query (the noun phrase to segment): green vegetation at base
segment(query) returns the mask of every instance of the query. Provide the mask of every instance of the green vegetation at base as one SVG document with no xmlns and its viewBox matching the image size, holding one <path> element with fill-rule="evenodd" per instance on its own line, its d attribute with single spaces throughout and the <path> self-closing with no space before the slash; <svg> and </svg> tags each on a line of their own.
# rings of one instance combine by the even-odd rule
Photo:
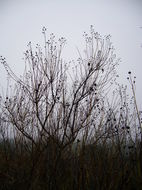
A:
<svg viewBox="0 0 142 190">
<path fill-rule="evenodd" d="M 86 145 L 80 142 L 76 146 L 76 150 L 73 150 L 71 146 L 74 146 L 74 144 L 64 149 L 58 145 L 61 144 L 53 139 L 48 141 L 43 145 L 38 142 L 36 146 L 30 144 L 30 143 L 23 140 L 18 140 L 13 143 L 13 141 L 0 142 L 0 190 L 19 190 L 19 188 L 23 190 L 31 189 L 35 190 L 54 189 L 64 190 L 65 189 L 70 190 L 74 189 L 79 190 L 83 189 L 87 190 L 102 189 L 109 189 L 116 190 L 120 189 L 124 190 L 129 189 L 142 189 L 142 171 L 140 167 L 141 163 L 139 155 L 140 151 L 138 146 L 134 146 L 127 144 L 128 152 L 125 151 L 124 147 L 116 142 L 113 144 L 107 144 L 103 142 L 96 144 L 88 144 Z M 120 149 L 120 145 L 121 147 L 121 152 Z"/>
</svg>

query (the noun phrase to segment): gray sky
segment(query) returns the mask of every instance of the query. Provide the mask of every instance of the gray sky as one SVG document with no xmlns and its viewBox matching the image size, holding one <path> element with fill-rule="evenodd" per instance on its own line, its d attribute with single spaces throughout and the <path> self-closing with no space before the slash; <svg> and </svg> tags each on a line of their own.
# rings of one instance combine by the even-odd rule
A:
<svg viewBox="0 0 142 190">
<path fill-rule="evenodd" d="M 116 50 L 116 55 L 122 59 L 122 61 L 119 67 L 119 71 L 121 83 L 127 84 L 127 74 L 130 69 L 137 78 L 137 95 L 138 101 L 142 104 L 141 96 L 142 92 L 141 81 L 142 83 L 142 29 L 139 28 L 142 26 L 142 0 L 69 0 L 0 0 L 0 55 L 6 57 L 8 63 L 17 74 L 22 73 L 24 63 L 22 59 L 23 53 L 27 47 L 27 43 L 31 40 L 34 44 L 38 43 L 42 45 L 43 39 L 41 32 L 42 27 L 45 26 L 49 34 L 52 32 L 56 35 L 57 39 L 62 36 L 67 39 L 67 44 L 64 52 L 65 58 L 70 60 L 77 57 L 76 45 L 81 50 L 84 43 L 82 35 L 84 31 L 88 32 L 90 25 L 94 25 L 95 30 L 102 35 L 106 35 L 110 34 L 112 36 L 111 40 Z M 5 83 L 5 74 L 4 69 L 0 65 L 0 83 L 2 87 Z M 140 105 L 141 109 L 142 105 Z"/>
</svg>

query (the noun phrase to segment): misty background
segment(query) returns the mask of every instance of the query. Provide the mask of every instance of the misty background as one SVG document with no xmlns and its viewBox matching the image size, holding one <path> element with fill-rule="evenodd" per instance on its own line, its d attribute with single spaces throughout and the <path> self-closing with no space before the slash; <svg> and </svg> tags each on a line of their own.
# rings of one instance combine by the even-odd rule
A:
<svg viewBox="0 0 142 190">
<path fill-rule="evenodd" d="M 142 89 L 141 85 L 142 79 L 142 0 L 73 0 L 71 1 L 63 0 L 0 0 L 0 54 L 6 58 L 7 62 L 15 73 L 19 75 L 23 73 L 24 63 L 23 59 L 25 50 L 26 51 L 28 42 L 31 41 L 34 47 L 37 43 L 43 45 L 42 27 L 45 26 L 47 29 L 47 34 L 54 33 L 57 39 L 63 36 L 68 40 L 63 52 L 63 57 L 67 62 L 73 59 L 76 60 L 79 56 L 77 51 L 77 47 L 83 54 L 84 45 L 83 32 L 85 31 L 89 34 L 90 25 L 93 25 L 96 32 L 98 32 L 103 36 L 110 34 L 112 43 L 115 48 L 115 52 L 118 58 L 122 60 L 118 68 L 119 80 L 120 83 L 129 85 L 127 79 L 128 71 L 132 71 L 132 75 L 137 77 L 136 80 L 136 93 L 139 107 L 142 111 L 142 97 L 141 99 Z M 5 88 L 7 75 L 2 65 L 0 65 L 0 91 Z"/>
</svg>

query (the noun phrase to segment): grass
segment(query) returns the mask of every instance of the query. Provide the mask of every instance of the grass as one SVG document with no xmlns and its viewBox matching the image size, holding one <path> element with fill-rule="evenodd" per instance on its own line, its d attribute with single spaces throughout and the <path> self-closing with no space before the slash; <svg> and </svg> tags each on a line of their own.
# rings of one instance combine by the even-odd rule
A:
<svg viewBox="0 0 142 190">
<path fill-rule="evenodd" d="M 116 143 L 104 144 L 100 143 L 94 144 L 88 144 L 79 146 L 76 151 L 72 149 L 63 150 L 59 157 L 58 153 L 59 149 L 58 144 L 48 141 L 44 149 L 42 147 L 42 151 L 35 147 L 31 150 L 27 149 L 30 145 L 26 141 L 21 142 L 17 141 L 18 147 L 11 141 L 4 142 L 0 142 L 0 181 L 1 189 L 35 189 L 35 190 L 39 189 L 83 189 L 87 190 L 100 189 L 142 189 L 142 178 L 141 161 L 139 155 L 140 150 L 138 146 L 135 147 L 131 145 L 127 144 L 128 149 L 126 153 L 123 145 L 121 148 L 121 153 L 119 147 L 120 145 Z M 58 158 L 58 164 L 56 162 Z"/>
</svg>

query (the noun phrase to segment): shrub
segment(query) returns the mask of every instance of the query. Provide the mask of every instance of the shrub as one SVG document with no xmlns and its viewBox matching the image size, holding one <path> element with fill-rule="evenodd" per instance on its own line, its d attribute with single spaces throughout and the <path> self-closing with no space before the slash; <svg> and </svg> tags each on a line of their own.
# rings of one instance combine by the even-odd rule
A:
<svg viewBox="0 0 142 190">
<path fill-rule="evenodd" d="M 5 100 L 1 98 L 0 129 L 1 138 L 0 151 L 0 179 L 1 189 L 47 189 L 51 190 L 56 189 L 74 189 L 78 190 L 103 189 L 132 189 L 130 188 L 140 189 L 142 176 L 141 160 L 139 125 L 140 118 L 136 104 L 136 97 L 133 101 L 134 110 L 130 109 L 127 97 L 126 87 L 118 85 L 117 89 L 113 91 L 111 98 L 108 98 L 108 92 L 116 83 L 116 67 L 119 62 L 114 53 L 114 49 L 110 40 L 110 35 L 104 38 L 94 31 L 93 27 L 91 26 L 89 35 L 84 32 L 84 37 L 86 45 L 85 55 L 79 54 L 79 58 L 76 63 L 72 62 L 66 63 L 62 57 L 62 51 L 66 42 L 65 38 L 61 37 L 57 44 L 53 32 L 47 40 L 46 27 L 42 31 L 44 38 L 44 47 L 37 46 L 34 52 L 31 42 L 28 45 L 28 49 L 25 53 L 25 69 L 22 77 L 17 77 L 6 62 L 5 58 L 1 57 L 1 61 L 10 77 L 15 80 L 15 86 L 10 94 L 7 94 Z"/>
</svg>

